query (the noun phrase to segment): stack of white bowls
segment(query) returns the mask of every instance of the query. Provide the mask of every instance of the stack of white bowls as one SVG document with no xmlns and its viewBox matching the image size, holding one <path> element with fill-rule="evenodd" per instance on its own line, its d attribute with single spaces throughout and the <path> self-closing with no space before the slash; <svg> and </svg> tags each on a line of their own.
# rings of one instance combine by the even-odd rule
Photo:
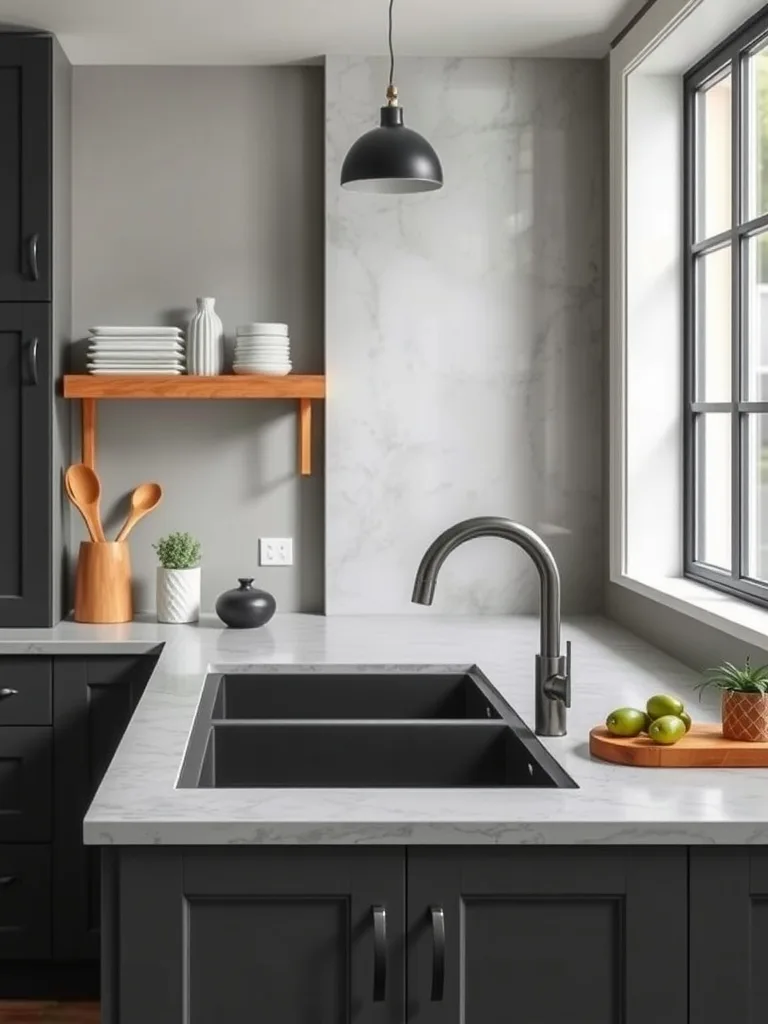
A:
<svg viewBox="0 0 768 1024">
<path fill-rule="evenodd" d="M 237 326 L 233 369 L 235 374 L 258 374 L 280 376 L 286 375 L 291 372 L 290 343 L 287 324 L 279 323 L 252 323 Z"/>
</svg>

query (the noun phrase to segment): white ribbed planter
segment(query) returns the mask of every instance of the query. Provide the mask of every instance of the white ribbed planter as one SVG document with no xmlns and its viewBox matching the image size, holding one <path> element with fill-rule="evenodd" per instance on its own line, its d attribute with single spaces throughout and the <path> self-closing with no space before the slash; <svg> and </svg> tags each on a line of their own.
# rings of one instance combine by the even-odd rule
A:
<svg viewBox="0 0 768 1024">
<path fill-rule="evenodd" d="M 215 299 L 210 297 L 196 299 L 198 311 L 189 323 L 187 335 L 186 353 L 187 357 L 187 373 L 191 375 L 214 376 L 222 374 L 224 369 L 224 334 L 222 321 L 214 310 Z"/>
<path fill-rule="evenodd" d="M 165 569 L 158 566 L 157 573 L 157 621 L 163 623 L 186 623 L 198 621 L 200 614 L 201 592 L 201 567 L 186 569 Z"/>
</svg>

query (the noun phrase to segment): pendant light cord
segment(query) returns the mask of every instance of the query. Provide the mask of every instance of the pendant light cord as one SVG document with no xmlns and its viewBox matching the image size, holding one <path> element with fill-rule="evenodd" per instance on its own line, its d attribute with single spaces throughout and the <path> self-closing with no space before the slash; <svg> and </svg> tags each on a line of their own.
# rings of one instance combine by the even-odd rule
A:
<svg viewBox="0 0 768 1024">
<path fill-rule="evenodd" d="M 388 21 L 388 41 L 390 60 L 390 64 L 389 85 L 392 86 L 394 82 L 394 73 L 395 61 L 393 43 L 393 10 L 394 0 L 390 0 L 389 4 Z"/>
</svg>

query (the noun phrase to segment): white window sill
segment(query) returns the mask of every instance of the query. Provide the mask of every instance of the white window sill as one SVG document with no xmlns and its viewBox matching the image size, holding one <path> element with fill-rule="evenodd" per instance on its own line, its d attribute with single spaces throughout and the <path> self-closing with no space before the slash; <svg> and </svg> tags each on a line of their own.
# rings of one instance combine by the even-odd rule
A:
<svg viewBox="0 0 768 1024">
<path fill-rule="evenodd" d="M 685 578 L 675 577 L 635 578 L 624 575 L 613 579 L 614 583 L 627 588 L 647 598 L 752 645 L 768 650 L 768 611 Z"/>
</svg>

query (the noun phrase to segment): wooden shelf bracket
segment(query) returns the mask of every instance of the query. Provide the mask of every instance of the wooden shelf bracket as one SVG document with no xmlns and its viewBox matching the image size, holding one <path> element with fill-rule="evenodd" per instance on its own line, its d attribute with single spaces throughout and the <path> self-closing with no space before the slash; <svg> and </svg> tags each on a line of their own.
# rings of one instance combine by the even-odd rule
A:
<svg viewBox="0 0 768 1024">
<path fill-rule="evenodd" d="M 302 476 L 311 476 L 312 423 L 312 408 L 310 399 L 302 398 L 299 402 L 299 469 Z"/>
<path fill-rule="evenodd" d="M 82 462 L 91 469 L 95 469 L 96 422 L 96 400 L 92 398 L 82 399 L 81 406 L 81 422 L 82 426 L 81 453 Z"/>
</svg>

